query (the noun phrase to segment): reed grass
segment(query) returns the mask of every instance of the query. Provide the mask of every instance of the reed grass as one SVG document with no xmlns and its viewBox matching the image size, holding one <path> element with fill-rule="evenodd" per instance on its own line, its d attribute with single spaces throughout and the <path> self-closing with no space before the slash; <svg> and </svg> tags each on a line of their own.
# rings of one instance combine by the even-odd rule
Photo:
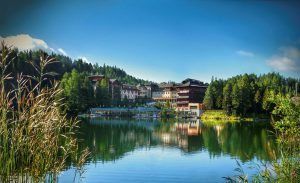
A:
<svg viewBox="0 0 300 183">
<path fill-rule="evenodd" d="M 26 76 L 21 73 L 15 79 L 7 72 L 7 68 L 14 59 L 10 58 L 12 51 L 10 48 L 6 47 L 4 42 L 1 43 L 0 68 L 0 114 L 1 118 L 0 133 L 0 182 L 45 182 L 47 175 L 51 180 L 48 182 L 56 182 L 57 175 L 64 169 L 66 160 L 71 159 L 77 162 L 78 167 L 82 167 L 89 152 L 86 149 L 80 156 L 78 152 L 77 140 L 74 135 L 76 131 L 78 123 L 76 119 L 70 120 L 64 115 L 60 113 L 59 106 L 63 104 L 59 94 L 63 91 L 59 87 L 59 83 L 54 82 L 49 86 L 43 86 L 43 84 L 53 73 L 49 72 L 45 72 L 47 66 L 55 62 L 55 59 L 43 54 L 41 55 L 39 64 L 29 61 L 32 67 L 37 71 L 38 75 L 34 76 Z M 12 89 L 8 89 L 7 86 L 14 79 L 17 84 Z"/>
<path fill-rule="evenodd" d="M 276 105 L 272 113 L 274 115 L 278 118 L 274 121 L 272 123 L 276 133 L 276 137 L 280 152 L 279 157 L 276 157 L 274 161 L 271 162 L 269 166 L 263 166 L 262 170 L 260 169 L 256 176 L 250 181 L 246 174 L 242 171 L 242 168 L 238 162 L 238 169 L 236 169 L 239 174 L 232 177 L 224 177 L 227 182 L 242 182 L 246 183 L 251 182 L 255 183 L 262 182 L 269 182 L 273 183 L 277 182 L 288 183 L 300 183 L 300 105 L 295 99 L 288 95 L 283 95 L 279 94 L 271 93 L 268 100 L 273 101 Z"/>
</svg>

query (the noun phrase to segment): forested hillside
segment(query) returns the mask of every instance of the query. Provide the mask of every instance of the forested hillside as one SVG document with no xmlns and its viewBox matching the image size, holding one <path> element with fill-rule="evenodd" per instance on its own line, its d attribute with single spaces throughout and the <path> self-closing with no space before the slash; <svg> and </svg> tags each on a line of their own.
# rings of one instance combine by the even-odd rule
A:
<svg viewBox="0 0 300 183">
<path fill-rule="evenodd" d="M 269 73 L 262 75 L 248 74 L 240 75 L 230 78 L 226 80 L 220 79 L 212 79 L 212 80 L 207 90 L 205 95 L 204 102 L 209 109 L 221 109 L 225 110 L 230 114 L 244 115 L 248 113 L 267 113 L 273 110 L 274 104 L 268 100 L 271 93 L 279 94 L 290 94 L 294 96 L 297 79 L 291 78 L 287 78 L 277 73 Z"/>
<path fill-rule="evenodd" d="M 56 59 L 57 63 L 52 64 L 46 67 L 47 71 L 56 72 L 55 79 L 61 80 L 64 74 L 68 72 L 69 74 L 74 69 L 76 69 L 78 73 L 85 73 L 90 75 L 97 74 L 105 75 L 106 77 L 111 78 L 117 79 L 124 83 L 133 84 L 135 85 L 140 83 L 145 84 L 150 83 L 150 81 L 142 80 L 144 79 L 139 79 L 127 74 L 125 71 L 115 66 L 110 66 L 106 65 L 100 66 L 97 64 L 86 63 L 81 59 L 72 59 L 69 57 L 53 53 L 50 55 L 42 51 L 18 51 L 16 48 L 9 57 L 14 58 L 8 70 L 15 76 L 19 73 L 23 73 L 25 75 L 35 75 L 37 71 L 34 68 L 30 67 L 28 62 L 32 62 L 39 66 L 40 56 L 43 55 L 46 57 L 49 56 Z"/>
<path fill-rule="evenodd" d="M 148 84 L 150 81 L 139 79 L 129 75 L 123 70 L 114 66 L 109 66 L 105 65 L 101 66 L 97 64 L 86 63 L 82 59 L 74 60 L 66 56 L 55 54 L 50 55 L 42 51 L 21 51 L 9 49 L 10 53 L 7 55 L 9 62 L 7 66 L 6 72 L 10 74 L 11 79 L 5 84 L 8 91 L 14 89 L 18 84 L 18 79 L 23 77 L 30 78 L 31 83 L 28 87 L 37 85 L 40 82 L 41 87 L 48 86 L 53 86 L 53 81 L 58 81 L 62 90 L 60 96 L 64 105 L 60 105 L 61 112 L 74 116 L 81 112 L 86 112 L 91 107 L 129 106 L 139 105 L 139 102 L 131 103 L 127 100 L 116 99 L 112 99 L 111 95 L 108 91 L 110 78 L 118 79 L 122 83 L 137 85 L 138 84 Z M 96 91 L 96 95 L 95 97 L 92 84 L 89 80 L 89 75 L 104 75 L 106 78 L 99 83 Z M 43 65 L 42 60 L 48 60 L 50 64 Z"/>
</svg>

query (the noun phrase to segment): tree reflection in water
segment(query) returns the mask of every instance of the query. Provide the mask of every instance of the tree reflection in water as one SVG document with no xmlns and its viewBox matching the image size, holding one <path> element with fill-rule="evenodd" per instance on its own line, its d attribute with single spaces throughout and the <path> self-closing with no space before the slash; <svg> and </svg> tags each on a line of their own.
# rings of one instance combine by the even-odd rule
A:
<svg viewBox="0 0 300 183">
<path fill-rule="evenodd" d="M 202 151 L 207 151 L 211 158 L 223 155 L 228 155 L 232 157 L 236 157 L 243 162 L 249 161 L 255 158 L 262 161 L 269 161 L 276 158 L 276 145 L 275 138 L 272 134 L 272 129 L 270 123 L 256 123 L 252 122 L 228 123 L 223 122 L 217 125 L 205 124 L 199 121 L 173 122 L 145 121 L 115 120 L 93 119 L 83 123 L 81 127 L 81 132 L 77 138 L 82 139 L 80 146 L 83 150 L 87 145 L 91 151 L 91 156 L 89 160 L 94 162 L 101 161 L 114 161 L 126 155 L 126 153 L 133 151 L 138 148 L 144 148 L 148 149 L 154 147 L 159 146 L 179 148 L 187 155 Z"/>
</svg>

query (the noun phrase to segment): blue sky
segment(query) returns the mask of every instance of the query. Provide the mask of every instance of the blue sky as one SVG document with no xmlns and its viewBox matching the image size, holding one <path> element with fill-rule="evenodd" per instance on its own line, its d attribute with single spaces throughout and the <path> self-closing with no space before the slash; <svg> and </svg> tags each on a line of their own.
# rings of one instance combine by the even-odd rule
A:
<svg viewBox="0 0 300 183">
<path fill-rule="evenodd" d="M 39 46 L 54 50 L 59 53 L 63 53 L 73 58 L 83 57 L 93 63 L 115 65 L 123 69 L 130 74 L 140 78 L 156 81 L 175 81 L 179 82 L 188 77 L 209 82 L 212 76 L 219 78 L 225 78 L 244 73 L 255 73 L 259 74 L 274 71 L 279 72 L 285 76 L 300 77 L 300 4 L 295 1 L 208 1 L 186 0 L 129 0 L 67 1 L 59 0 L 45 1 L 30 0 L 25 3 L 21 1 L 1 1 L 0 16 L 0 35 L 2 39 L 10 39 L 17 46 L 23 45 L 24 50 L 28 45 L 32 50 Z M 25 45 L 25 38 L 19 35 L 26 35 L 26 41 L 31 42 Z"/>
</svg>

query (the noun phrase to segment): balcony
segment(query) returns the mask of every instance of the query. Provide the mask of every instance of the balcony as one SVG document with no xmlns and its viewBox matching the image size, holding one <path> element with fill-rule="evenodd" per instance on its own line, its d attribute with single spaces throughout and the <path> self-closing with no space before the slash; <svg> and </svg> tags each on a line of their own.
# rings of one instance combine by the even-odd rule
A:
<svg viewBox="0 0 300 183">
<path fill-rule="evenodd" d="M 190 102 L 188 101 L 177 101 L 177 104 L 188 104 Z"/>
<path fill-rule="evenodd" d="M 189 93 L 191 91 L 187 90 L 180 90 L 176 93 Z"/>
<path fill-rule="evenodd" d="M 188 94 L 187 96 L 179 96 L 176 98 L 183 99 L 189 98 Z"/>
</svg>

